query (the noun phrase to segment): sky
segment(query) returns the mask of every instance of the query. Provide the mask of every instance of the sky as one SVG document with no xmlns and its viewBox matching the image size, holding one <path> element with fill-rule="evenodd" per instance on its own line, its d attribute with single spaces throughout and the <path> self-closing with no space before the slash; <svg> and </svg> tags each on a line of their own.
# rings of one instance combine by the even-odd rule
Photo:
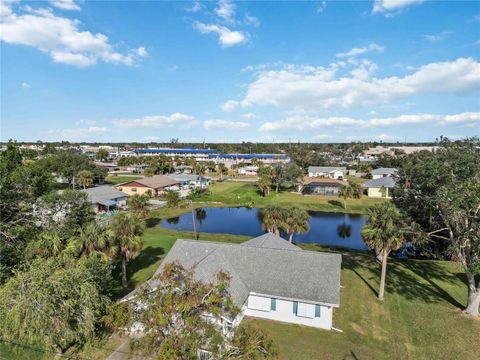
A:
<svg viewBox="0 0 480 360">
<path fill-rule="evenodd" d="M 367 141 L 402 142 L 433 141 L 441 135 L 456 139 L 480 135 L 480 2 L 401 0 L 257 2 L 224 0 L 205 2 L 52 0 L 48 1 L 25 1 L 3 0 L 0 4 L 1 77 L 1 140 L 99 142 L 164 142 L 176 137 L 181 142 L 340 142 Z"/>
</svg>

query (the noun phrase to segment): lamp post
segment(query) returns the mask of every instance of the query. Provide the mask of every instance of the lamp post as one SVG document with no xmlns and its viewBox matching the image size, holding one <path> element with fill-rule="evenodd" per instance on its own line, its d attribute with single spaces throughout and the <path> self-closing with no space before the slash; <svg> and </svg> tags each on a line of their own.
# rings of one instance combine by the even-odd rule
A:
<svg viewBox="0 0 480 360">
<path fill-rule="evenodd" d="M 192 218 L 193 230 L 195 239 L 198 240 L 197 236 L 196 227 L 195 218 L 194 213 L 193 202 L 194 201 L 190 200 L 191 210 Z"/>
</svg>

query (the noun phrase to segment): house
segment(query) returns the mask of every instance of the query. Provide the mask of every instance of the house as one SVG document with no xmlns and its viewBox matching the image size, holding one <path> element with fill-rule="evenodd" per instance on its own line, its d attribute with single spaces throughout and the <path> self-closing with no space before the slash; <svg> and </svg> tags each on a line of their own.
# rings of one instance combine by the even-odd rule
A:
<svg viewBox="0 0 480 360">
<path fill-rule="evenodd" d="M 245 166 L 238 169 L 238 173 L 242 175 L 252 175 L 254 176 L 258 175 L 258 166 Z"/>
<path fill-rule="evenodd" d="M 362 184 L 362 188 L 363 187 L 368 189 L 368 197 L 379 198 L 391 198 L 391 193 L 392 189 L 395 185 L 395 180 L 392 176 L 388 176 L 369 180 Z"/>
<path fill-rule="evenodd" d="M 223 329 L 226 334 L 240 324 L 244 316 L 249 316 L 325 329 L 332 329 L 333 315 L 334 308 L 338 308 L 340 303 L 340 283 L 341 255 L 337 254 L 306 251 L 271 233 L 268 233 L 240 244 L 233 244 L 203 241 L 178 239 L 154 275 L 161 273 L 165 264 L 177 262 L 185 268 L 193 270 L 196 279 L 205 282 L 213 281 L 219 271 L 227 272 L 231 277 L 229 288 L 230 297 L 241 312 L 234 318 L 221 320 Z M 126 301 L 134 299 L 134 291 L 121 300 Z M 149 284 L 153 291 L 156 287 L 156 282 L 153 278 Z"/>
<path fill-rule="evenodd" d="M 321 177 L 309 177 L 307 176 L 303 178 L 302 184 L 300 190 L 303 194 L 316 195 L 333 196 L 337 196 L 340 190 L 345 184 L 345 182 L 336 179 Z"/>
<path fill-rule="evenodd" d="M 176 174 L 172 174 L 166 175 L 170 178 L 178 182 L 180 189 L 186 189 L 199 188 L 203 189 L 208 188 L 210 182 L 210 178 L 198 175 L 190 174 L 178 174 L 174 173 Z"/>
<path fill-rule="evenodd" d="M 235 153 L 231 154 L 215 153 L 208 156 L 208 160 L 213 161 L 218 164 L 219 163 L 224 163 L 229 169 L 233 165 L 242 164 L 240 163 L 248 164 L 252 164 L 255 162 L 260 162 L 264 164 L 271 165 L 281 163 L 287 163 L 291 161 L 288 155 L 280 153 L 274 154 L 265 154 L 261 153 L 245 154 Z"/>
<path fill-rule="evenodd" d="M 93 208 L 96 213 L 105 212 L 125 207 L 128 195 L 126 193 L 122 192 L 111 186 L 103 185 L 82 190 L 84 192 L 87 194 L 89 200 L 92 204 Z"/>
<path fill-rule="evenodd" d="M 130 195 L 137 194 L 143 195 L 144 194 L 148 194 L 151 196 L 157 196 L 162 195 L 165 191 L 170 190 L 179 190 L 179 182 L 167 176 L 161 175 L 154 175 L 156 176 L 141 178 L 143 179 L 133 180 L 125 183 L 119 184 L 115 186 L 116 189 L 125 193 L 130 196 Z"/>
<path fill-rule="evenodd" d="M 376 179 L 389 176 L 394 176 L 398 171 L 398 169 L 394 168 L 380 168 L 372 170 L 371 174 L 373 179 Z"/>
<path fill-rule="evenodd" d="M 335 179 L 340 179 L 340 180 L 345 178 L 347 171 L 346 167 L 321 167 L 312 166 L 308 167 L 308 176 L 311 177 L 321 177 Z"/>
<path fill-rule="evenodd" d="M 189 174 L 193 173 L 193 168 L 192 166 L 184 165 L 180 165 L 175 168 L 175 173 L 180 174 L 182 173 Z"/>
</svg>

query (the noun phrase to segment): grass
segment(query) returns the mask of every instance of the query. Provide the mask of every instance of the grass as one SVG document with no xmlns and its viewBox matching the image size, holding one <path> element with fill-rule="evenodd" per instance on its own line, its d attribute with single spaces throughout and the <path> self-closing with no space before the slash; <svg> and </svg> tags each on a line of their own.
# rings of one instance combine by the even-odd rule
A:
<svg viewBox="0 0 480 360">
<path fill-rule="evenodd" d="M 137 180 L 142 178 L 143 177 L 131 176 L 108 176 L 106 179 L 106 183 L 108 183 L 114 185 L 115 185 L 126 182 L 131 181 Z"/>
<path fill-rule="evenodd" d="M 269 204 L 274 204 L 287 205 L 294 204 L 305 209 L 310 210 L 333 212 L 343 212 L 343 199 L 333 196 L 306 196 L 299 194 L 287 192 L 281 192 L 277 193 L 273 191 L 266 197 L 261 196 L 256 185 L 252 183 L 232 182 L 219 182 L 210 185 L 210 194 L 202 196 L 196 199 L 197 206 L 219 206 L 223 204 L 225 206 L 242 206 L 263 207 Z M 350 213 L 365 213 L 366 209 L 371 206 L 387 200 L 381 199 L 374 199 L 364 196 L 360 199 L 347 199 L 347 211 Z"/>
</svg>

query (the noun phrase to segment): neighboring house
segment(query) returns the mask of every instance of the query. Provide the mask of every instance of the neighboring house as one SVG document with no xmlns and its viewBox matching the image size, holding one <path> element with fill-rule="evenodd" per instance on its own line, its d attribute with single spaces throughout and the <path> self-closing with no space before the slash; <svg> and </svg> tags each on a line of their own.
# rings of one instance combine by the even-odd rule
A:
<svg viewBox="0 0 480 360">
<path fill-rule="evenodd" d="M 380 168 L 372 170 L 371 175 L 372 173 L 372 178 L 375 179 L 381 178 L 389 176 L 394 176 L 398 171 L 398 169 L 394 168 Z"/>
<path fill-rule="evenodd" d="M 192 166 L 184 165 L 180 165 L 175 168 L 175 173 L 180 174 L 182 173 L 189 174 L 193 173 L 193 168 Z"/>
<path fill-rule="evenodd" d="M 337 196 L 340 190 L 344 184 L 346 183 L 340 180 L 322 177 L 310 177 L 306 176 L 303 179 L 300 191 L 304 194 L 313 195 Z"/>
<path fill-rule="evenodd" d="M 363 187 L 368 189 L 368 197 L 377 198 L 391 198 L 391 192 L 394 186 L 395 186 L 395 182 L 394 178 L 390 176 L 369 180 L 362 184 Z"/>
<path fill-rule="evenodd" d="M 333 309 L 340 306 L 340 285 L 341 255 L 337 254 L 306 251 L 271 233 L 268 233 L 240 244 L 234 244 L 178 239 L 155 273 L 159 274 L 167 263 L 177 262 L 187 269 L 192 269 L 197 280 L 205 282 L 213 281 L 219 271 L 227 272 L 231 277 L 229 291 L 233 301 L 241 310 L 236 319 L 223 319 L 222 326 L 224 333 L 229 333 L 240 323 L 244 316 L 250 316 L 325 329 L 331 329 L 333 325 Z M 126 296 L 123 300 L 133 300 L 135 291 Z M 150 280 L 150 288 L 155 289 L 157 285 L 156 280 Z"/>
<path fill-rule="evenodd" d="M 99 161 L 94 161 L 94 164 L 105 169 L 107 169 L 108 172 L 112 172 L 118 170 L 119 170 L 119 165 L 118 167 L 117 163 L 111 163 Z"/>
<path fill-rule="evenodd" d="M 258 175 L 258 166 L 246 166 L 238 169 L 238 173 L 242 175 L 254 175 L 254 176 Z"/>
<path fill-rule="evenodd" d="M 172 174 L 166 175 L 170 178 L 178 182 L 180 189 L 186 189 L 199 188 L 204 189 L 208 187 L 210 183 L 210 178 L 198 175 L 183 173 L 185 174 Z"/>
<path fill-rule="evenodd" d="M 312 166 L 308 167 L 308 176 L 311 177 L 321 177 L 335 179 L 340 179 L 340 180 L 345 178 L 347 171 L 346 167 L 319 167 Z"/>
<path fill-rule="evenodd" d="M 115 186 L 116 189 L 125 193 L 130 196 L 131 195 L 138 194 L 142 195 L 144 194 L 148 194 L 152 196 L 158 196 L 163 194 L 167 190 L 179 190 L 179 182 L 167 176 L 161 175 L 156 175 L 151 177 L 146 177 L 141 179 L 130 181 L 125 183 L 119 184 Z"/>
<path fill-rule="evenodd" d="M 90 202 L 92 203 L 93 208 L 96 213 L 122 208 L 126 206 L 127 194 L 111 186 L 105 185 L 89 188 L 81 191 L 86 193 Z"/>
</svg>

